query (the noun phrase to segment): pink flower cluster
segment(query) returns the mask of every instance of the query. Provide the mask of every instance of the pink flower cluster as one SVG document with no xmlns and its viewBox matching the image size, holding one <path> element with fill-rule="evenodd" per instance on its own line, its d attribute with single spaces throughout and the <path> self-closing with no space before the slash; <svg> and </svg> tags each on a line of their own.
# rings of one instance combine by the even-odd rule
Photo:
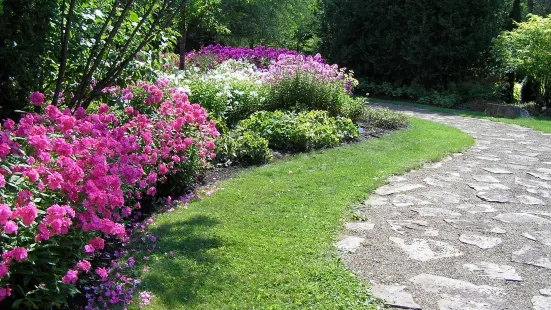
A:
<svg viewBox="0 0 551 310">
<path fill-rule="evenodd" d="M 339 68 L 337 64 L 330 65 L 325 63 L 325 61 L 319 53 L 314 56 L 306 56 L 301 54 L 295 55 L 283 54 L 270 64 L 264 78 L 268 82 L 277 85 L 281 80 L 294 77 L 300 73 L 305 73 L 310 75 L 319 81 L 336 85 L 343 88 L 346 92 L 350 92 L 352 88 L 358 82 L 352 77 L 352 73 L 347 73 L 345 68 Z"/>
<path fill-rule="evenodd" d="M 11 294 L 9 278 L 18 275 L 17 265 L 11 266 L 13 262 L 24 262 L 33 251 L 57 236 L 66 236 L 73 231 L 78 240 L 91 240 L 82 246 L 82 253 L 72 253 L 67 256 L 68 262 L 75 265 L 60 279 L 65 285 L 77 284 L 79 271 L 87 272 L 92 268 L 88 261 L 78 259 L 82 255 L 90 255 L 104 248 L 104 238 L 109 237 L 127 241 L 128 237 L 124 220 L 140 207 L 139 201 L 145 195 L 156 195 L 156 185 L 165 181 L 168 175 L 178 173 L 192 156 L 199 167 L 205 167 L 214 155 L 214 141 L 219 135 L 213 121 L 208 121 L 206 111 L 198 105 L 190 104 L 186 94 L 176 89 L 167 89 L 168 83 L 162 81 L 156 85 L 141 84 L 143 104 L 159 111 L 149 115 L 143 114 L 137 109 L 127 107 L 123 118 L 115 116 L 106 105 L 100 106 L 98 114 L 88 114 L 81 107 L 72 113 L 68 110 L 61 111 L 55 106 L 45 106 L 43 114 L 25 114 L 17 124 L 11 120 L 4 121 L 0 129 L 0 229 L 13 239 L 0 245 L 2 256 L 0 263 L 0 302 Z M 43 94 L 35 93 L 29 98 L 37 106 L 44 104 Z M 115 88 L 112 93 L 129 98 L 133 88 L 122 91 Z M 21 231 L 34 236 L 34 243 L 27 238 L 16 238 Z M 104 272 L 99 268 L 94 272 L 104 278 Z M 7 186 L 7 180 L 15 184 Z M 198 159 L 192 154 L 199 154 Z"/>
</svg>

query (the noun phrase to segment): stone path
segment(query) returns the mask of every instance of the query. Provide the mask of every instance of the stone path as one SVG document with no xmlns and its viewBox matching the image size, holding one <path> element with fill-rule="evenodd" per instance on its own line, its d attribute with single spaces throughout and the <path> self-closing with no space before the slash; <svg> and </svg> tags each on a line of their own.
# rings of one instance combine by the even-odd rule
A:
<svg viewBox="0 0 551 310">
<path fill-rule="evenodd" d="M 456 127 L 476 138 L 476 146 L 463 154 L 457 154 L 439 163 L 426 164 L 423 169 L 411 172 L 403 176 L 391 178 L 390 183 L 378 189 L 361 207 L 358 212 L 365 221 L 360 223 L 348 223 L 346 235 L 337 245 L 343 252 L 343 261 L 359 276 L 372 284 L 373 294 L 395 308 L 416 309 L 525 309 L 550 310 L 551 304 L 551 135 L 539 133 L 526 128 L 483 120 L 439 114 L 412 108 L 393 107 L 413 116 Z"/>
</svg>

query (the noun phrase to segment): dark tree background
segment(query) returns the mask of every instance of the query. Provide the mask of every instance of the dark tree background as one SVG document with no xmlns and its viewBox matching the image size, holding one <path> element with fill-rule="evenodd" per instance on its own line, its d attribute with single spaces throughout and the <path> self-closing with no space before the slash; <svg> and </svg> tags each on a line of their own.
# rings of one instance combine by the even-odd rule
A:
<svg viewBox="0 0 551 310">
<path fill-rule="evenodd" d="M 322 27 L 322 51 L 330 60 L 354 69 L 360 76 L 379 83 L 388 82 L 404 85 L 418 84 L 427 88 L 445 88 L 448 83 L 483 74 L 491 64 L 489 51 L 492 41 L 502 30 L 511 6 L 502 0 L 401 0 L 397 1 L 377 0 L 325 0 L 325 21 Z"/>
</svg>

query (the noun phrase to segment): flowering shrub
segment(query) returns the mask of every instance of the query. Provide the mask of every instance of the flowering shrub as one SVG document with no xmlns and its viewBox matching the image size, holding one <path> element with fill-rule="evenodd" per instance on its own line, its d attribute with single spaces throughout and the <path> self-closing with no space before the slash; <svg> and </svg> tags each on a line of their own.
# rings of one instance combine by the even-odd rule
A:
<svg viewBox="0 0 551 310">
<path fill-rule="evenodd" d="M 133 212 L 139 209 L 141 199 L 155 196 L 160 185 L 173 175 L 184 172 L 193 178 L 197 178 L 197 170 L 187 170 L 206 167 L 210 159 L 214 157 L 214 140 L 218 135 L 214 122 L 208 121 L 205 110 L 198 105 L 190 104 L 185 93 L 176 89 L 165 89 L 162 83 L 155 85 L 143 84 L 128 91 L 120 90 L 126 101 L 132 101 L 137 106 L 126 105 L 124 114 L 116 115 L 105 105 L 99 106 L 98 113 L 88 114 L 81 107 L 71 114 L 69 110 L 61 111 L 55 106 L 45 106 L 42 114 L 25 114 L 17 124 L 9 119 L 0 126 L 0 221 L 2 258 L 0 262 L 0 306 L 49 308 L 52 304 L 63 304 L 68 295 L 76 294 L 75 285 L 83 274 L 93 274 L 101 281 L 107 281 L 107 271 L 90 263 L 98 252 L 104 249 L 106 240 L 117 239 L 121 242 L 129 241 L 125 225 Z M 34 105 L 40 106 L 44 97 L 35 93 L 30 98 Z M 143 103 L 137 103 L 138 98 L 143 98 Z M 144 110 L 153 110 L 148 114 L 144 114 Z M 136 92 L 136 99 L 129 97 Z M 106 90 L 116 92 L 114 87 Z"/>
<path fill-rule="evenodd" d="M 358 82 L 353 78 L 352 73 L 347 73 L 345 68 L 339 68 L 337 64 L 330 65 L 326 63 L 319 53 L 314 56 L 296 55 L 290 55 L 282 54 L 274 61 L 269 65 L 268 70 L 265 76 L 265 80 L 272 85 L 277 86 L 282 80 L 295 78 L 299 74 L 307 75 L 315 79 L 321 83 L 338 87 L 342 87 L 346 93 L 350 93 L 353 87 L 357 86 Z"/>
</svg>

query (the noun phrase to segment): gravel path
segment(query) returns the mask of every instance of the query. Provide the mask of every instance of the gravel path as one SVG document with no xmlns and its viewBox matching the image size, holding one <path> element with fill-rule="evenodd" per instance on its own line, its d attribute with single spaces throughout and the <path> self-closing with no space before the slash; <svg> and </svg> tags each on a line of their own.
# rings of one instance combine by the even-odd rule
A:
<svg viewBox="0 0 551 310">
<path fill-rule="evenodd" d="M 518 126 L 477 119 L 446 115 L 408 107 L 391 107 L 412 116 L 456 127 L 476 138 L 476 146 L 463 154 L 457 154 L 439 163 L 427 164 L 423 169 L 411 172 L 401 177 L 393 177 L 388 185 L 379 188 L 361 208 L 359 212 L 366 221 L 347 224 L 347 233 L 336 245 L 343 253 L 343 259 L 350 269 L 372 284 L 373 294 L 395 308 L 416 309 L 551 309 L 551 136 Z"/>
</svg>

